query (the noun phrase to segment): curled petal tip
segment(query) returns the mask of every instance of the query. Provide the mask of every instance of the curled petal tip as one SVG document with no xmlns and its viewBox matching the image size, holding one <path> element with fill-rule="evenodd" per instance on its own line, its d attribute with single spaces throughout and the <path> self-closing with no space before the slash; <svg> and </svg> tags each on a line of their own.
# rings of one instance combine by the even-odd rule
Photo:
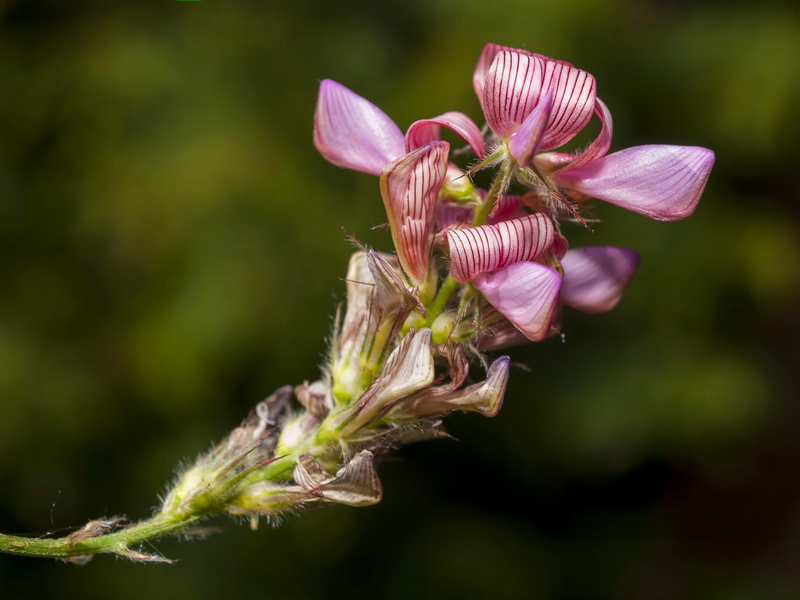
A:
<svg viewBox="0 0 800 600">
<path fill-rule="evenodd" d="M 485 154 L 483 137 L 479 127 L 465 114 L 455 111 L 451 111 L 435 117 L 414 122 L 409 128 L 406 135 L 406 150 L 412 151 L 432 141 L 440 139 L 439 132 L 441 126 L 447 127 L 464 139 L 469 145 L 478 158 L 484 158 Z"/>
</svg>

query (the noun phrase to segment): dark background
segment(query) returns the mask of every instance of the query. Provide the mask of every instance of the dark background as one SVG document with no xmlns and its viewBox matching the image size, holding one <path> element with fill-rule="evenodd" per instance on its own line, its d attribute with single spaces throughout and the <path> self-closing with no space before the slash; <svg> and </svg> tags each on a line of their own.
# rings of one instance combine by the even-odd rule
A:
<svg viewBox="0 0 800 600">
<path fill-rule="evenodd" d="M 445 0 L 230 2 L 51 2 L 0 1 L 0 531 L 35 535 L 74 527 L 102 515 L 147 516 L 181 460 L 192 457 L 231 430 L 255 403 L 281 385 L 315 379 L 350 251 L 345 232 L 384 250 L 390 247 L 387 233 L 370 227 L 386 221 L 374 177 L 335 169 L 316 154 L 310 139 L 318 81 L 336 79 L 383 108 L 404 129 L 415 119 L 459 109 L 481 120 L 470 82 L 482 45 L 490 41 L 565 59 L 593 73 L 615 119 L 613 150 L 648 143 L 700 145 L 714 149 L 718 160 L 697 214 L 685 222 L 661 224 L 599 202 L 596 233 L 575 231 L 577 242 L 630 246 L 642 252 L 642 265 L 623 303 L 608 315 L 565 314 L 566 338 L 515 349 L 512 358 L 529 369 L 514 370 L 504 409 L 495 420 L 462 414 L 449 419 L 458 442 L 439 441 L 408 448 L 381 467 L 386 499 L 374 508 L 317 510 L 256 531 L 222 518 L 224 532 L 197 543 L 162 540 L 142 549 L 181 559 L 176 565 L 140 565 L 102 555 L 86 566 L 0 556 L 0 596 L 7 598 L 34 596 L 98 598 L 575 598 L 785 600 L 800 598 L 800 535 L 798 405 L 800 251 L 797 174 L 800 15 L 793 2 Z"/>
</svg>

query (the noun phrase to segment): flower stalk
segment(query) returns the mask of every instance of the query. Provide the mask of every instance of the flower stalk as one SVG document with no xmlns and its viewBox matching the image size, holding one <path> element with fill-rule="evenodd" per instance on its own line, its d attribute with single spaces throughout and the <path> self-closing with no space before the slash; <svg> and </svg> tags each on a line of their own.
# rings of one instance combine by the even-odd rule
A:
<svg viewBox="0 0 800 600">
<path fill-rule="evenodd" d="M 0 535 L 0 552 L 84 562 L 96 554 L 109 553 L 137 561 L 169 561 L 160 555 L 142 553 L 136 545 L 168 534 L 190 535 L 202 520 L 222 514 L 248 518 L 253 525 L 323 503 L 368 506 L 383 498 L 375 462 L 401 445 L 446 436 L 441 419 L 456 409 L 494 417 L 501 408 L 509 375 L 509 356 L 491 358 L 485 352 L 529 341 L 540 342 L 559 333 L 564 305 L 586 312 L 610 311 L 620 300 L 640 261 L 635 251 L 611 246 L 570 249 L 562 225 L 574 221 L 590 198 L 602 199 L 658 220 L 682 219 L 694 211 L 713 163 L 713 153 L 701 147 L 643 146 L 609 154 L 612 117 L 597 95 L 594 77 L 568 63 L 489 43 L 481 54 L 472 80 L 487 122 L 486 134 L 466 115 L 453 111 L 413 123 L 405 133 L 377 107 L 336 82 L 322 81 L 315 117 L 314 142 L 321 154 L 335 165 L 377 176 L 394 244 L 394 254 L 364 249 L 352 255 L 346 274 L 347 301 L 338 311 L 328 355 L 318 380 L 281 388 L 257 405 L 240 426 L 178 477 L 155 516 L 130 526 L 121 518 L 95 520 L 64 538 L 47 539 Z M 601 122 L 600 135 L 580 153 L 564 147 L 596 116 Z M 496 169 L 489 190 L 477 189 L 468 175 L 479 169 Z M 440 140 L 440 127 L 448 127 L 468 144 L 451 155 L 449 143 Z M 451 160 L 468 152 L 474 154 L 473 167 L 465 171 Z"/>
</svg>

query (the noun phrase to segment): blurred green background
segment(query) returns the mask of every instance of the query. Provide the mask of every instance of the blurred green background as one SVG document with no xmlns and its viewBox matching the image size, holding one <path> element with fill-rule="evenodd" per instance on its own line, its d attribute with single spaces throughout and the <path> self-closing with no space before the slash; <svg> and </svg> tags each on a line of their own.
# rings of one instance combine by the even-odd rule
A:
<svg viewBox="0 0 800 600">
<path fill-rule="evenodd" d="M 471 85 L 472 68 L 484 43 L 492 41 L 568 60 L 593 73 L 615 119 L 614 149 L 649 143 L 702 145 L 716 150 L 717 163 L 698 213 L 684 223 L 657 223 L 599 202 L 596 233 L 574 231 L 578 243 L 624 245 L 642 252 L 642 267 L 623 303 L 610 315 L 565 315 L 565 338 L 513 350 L 515 369 L 504 409 L 494 421 L 466 414 L 449 419 L 458 442 L 438 441 L 407 448 L 381 467 L 386 500 L 369 509 L 327 508 L 256 531 L 220 518 L 224 531 L 201 542 L 157 541 L 154 548 L 180 563 L 142 566 L 101 556 L 86 566 L 0 556 L 0 594 L 4 598 L 458 598 L 795 599 L 800 597 L 800 460 L 798 399 L 800 267 L 797 170 L 800 14 L 794 2 L 449 0 L 64 2 L 0 1 L 0 530 L 11 533 L 61 532 L 103 515 L 147 516 L 181 460 L 191 458 L 231 430 L 255 403 L 281 385 L 315 378 L 351 248 L 345 235 L 389 249 L 384 217 L 375 178 L 334 168 L 317 155 L 310 141 L 318 81 L 333 77 L 378 104 L 404 129 L 415 119 L 454 109 L 481 116 Z"/>
</svg>

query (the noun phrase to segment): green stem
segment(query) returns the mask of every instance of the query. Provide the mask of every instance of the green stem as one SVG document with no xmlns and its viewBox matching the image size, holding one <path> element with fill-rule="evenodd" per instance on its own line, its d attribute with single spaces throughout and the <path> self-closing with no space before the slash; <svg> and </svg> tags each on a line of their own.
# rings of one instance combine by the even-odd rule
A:
<svg viewBox="0 0 800 600">
<path fill-rule="evenodd" d="M 151 518 L 113 532 L 89 537 L 81 537 L 80 531 L 61 538 L 34 538 L 0 534 L 0 553 L 32 557 L 58 558 L 62 559 L 78 556 L 106 553 L 111 553 L 135 558 L 138 553 L 130 550 L 131 546 L 148 540 L 180 532 L 208 515 L 181 514 L 183 515 L 161 513 Z M 138 560 L 148 560 L 143 554 Z M 158 560 L 156 556 L 149 560 Z"/>
<path fill-rule="evenodd" d="M 458 290 L 459 283 L 449 274 L 440 287 L 435 298 L 427 308 L 427 316 L 424 325 L 429 327 L 444 309 L 452 296 Z"/>
<path fill-rule="evenodd" d="M 513 168 L 510 163 L 510 159 L 502 162 L 498 172 L 483 202 L 475 210 L 472 223 L 472 227 L 476 227 L 485 224 L 492 209 L 497 200 L 506 190 L 510 181 Z"/>
</svg>

